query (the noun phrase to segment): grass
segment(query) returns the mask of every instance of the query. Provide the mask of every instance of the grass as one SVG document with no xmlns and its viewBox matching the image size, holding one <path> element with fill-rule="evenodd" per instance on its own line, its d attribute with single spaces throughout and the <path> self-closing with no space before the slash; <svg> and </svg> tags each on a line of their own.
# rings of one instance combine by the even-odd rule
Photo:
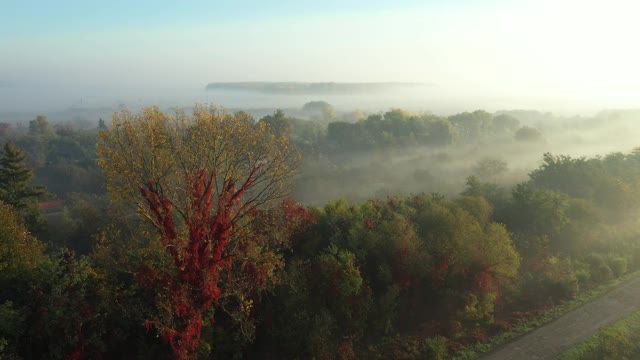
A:
<svg viewBox="0 0 640 360">
<path fill-rule="evenodd" d="M 626 316 L 620 320 L 600 330 L 595 334 L 586 340 L 561 354 L 557 359 L 564 360 L 614 359 L 635 358 L 640 354 L 640 309 Z"/>
<path fill-rule="evenodd" d="M 511 341 L 553 321 L 591 301 L 609 292 L 625 281 L 640 275 L 640 271 L 636 271 L 625 275 L 610 282 L 580 293 L 576 297 L 550 309 L 541 314 L 529 319 L 516 324 L 509 330 L 490 338 L 487 342 L 474 344 L 466 347 L 451 357 L 454 360 L 469 360 L 478 358 L 478 357 L 491 351 L 499 346 Z"/>
</svg>

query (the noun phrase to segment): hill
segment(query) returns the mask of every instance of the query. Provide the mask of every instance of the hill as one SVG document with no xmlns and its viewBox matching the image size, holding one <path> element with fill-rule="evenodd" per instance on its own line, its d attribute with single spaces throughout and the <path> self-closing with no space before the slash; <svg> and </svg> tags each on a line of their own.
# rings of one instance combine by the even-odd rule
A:
<svg viewBox="0 0 640 360">
<path fill-rule="evenodd" d="M 391 90 L 396 90 L 402 88 L 410 88 L 422 86 L 428 86 L 428 84 L 418 83 L 392 82 L 350 83 L 322 82 L 214 82 L 207 85 L 205 90 L 215 90 L 238 91 L 278 94 L 343 94 L 364 93 L 381 92 Z"/>
</svg>

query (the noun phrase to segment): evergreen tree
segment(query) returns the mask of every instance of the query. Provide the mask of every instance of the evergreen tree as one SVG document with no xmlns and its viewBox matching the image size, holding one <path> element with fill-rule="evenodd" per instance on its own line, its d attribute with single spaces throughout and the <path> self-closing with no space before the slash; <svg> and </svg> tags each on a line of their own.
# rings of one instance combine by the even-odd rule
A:
<svg viewBox="0 0 640 360">
<path fill-rule="evenodd" d="M 32 231 L 35 230 L 42 225 L 42 221 L 37 203 L 48 196 L 46 189 L 41 186 L 31 186 L 33 175 L 32 171 L 23 163 L 25 156 L 19 148 L 12 143 L 7 142 L 0 154 L 0 200 L 12 206 L 25 217 L 25 221 Z"/>
</svg>

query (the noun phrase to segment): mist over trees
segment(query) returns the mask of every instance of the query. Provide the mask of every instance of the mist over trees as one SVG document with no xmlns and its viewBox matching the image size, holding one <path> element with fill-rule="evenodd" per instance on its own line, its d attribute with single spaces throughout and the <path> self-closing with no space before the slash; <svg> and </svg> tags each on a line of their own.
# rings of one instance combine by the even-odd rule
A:
<svg viewBox="0 0 640 360">
<path fill-rule="evenodd" d="M 89 126 L 53 123 L 43 115 L 1 137 L 0 180 L 0 358 L 16 358 L 362 358 L 443 359 L 584 292 L 640 268 L 640 231 L 637 220 L 640 210 L 640 154 L 630 138 L 610 144 L 602 129 L 612 134 L 628 133 L 639 115 L 632 112 L 605 112 L 586 118 L 562 118 L 546 113 L 516 111 L 492 113 L 480 110 L 443 116 L 394 108 L 382 113 L 340 112 L 324 101 L 315 101 L 293 110 L 275 110 L 261 118 L 199 104 L 190 112 L 147 108 L 140 112 L 119 111 L 110 122 L 97 119 Z M 42 228 L 34 229 L 29 213 L 42 218 Z"/>
</svg>

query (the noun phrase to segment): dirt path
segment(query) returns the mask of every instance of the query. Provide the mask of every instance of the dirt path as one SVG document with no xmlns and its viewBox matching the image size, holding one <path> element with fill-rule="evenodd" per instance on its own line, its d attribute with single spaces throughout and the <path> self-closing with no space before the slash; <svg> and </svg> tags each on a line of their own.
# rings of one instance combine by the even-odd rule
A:
<svg viewBox="0 0 640 360">
<path fill-rule="evenodd" d="M 480 358 L 484 360 L 506 360 L 553 359 L 567 349 L 587 338 L 593 334 L 600 328 L 617 320 L 640 307 L 640 275 L 627 281 L 608 293 L 550 323 L 507 344 Z"/>
</svg>

